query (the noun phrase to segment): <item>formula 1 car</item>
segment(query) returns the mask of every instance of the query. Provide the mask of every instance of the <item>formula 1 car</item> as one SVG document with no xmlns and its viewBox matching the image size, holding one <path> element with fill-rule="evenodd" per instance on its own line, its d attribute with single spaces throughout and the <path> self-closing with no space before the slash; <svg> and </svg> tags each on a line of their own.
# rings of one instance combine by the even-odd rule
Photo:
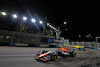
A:
<svg viewBox="0 0 100 67">
<path fill-rule="evenodd" d="M 61 49 L 57 49 L 58 56 L 63 56 L 61 57 L 66 58 L 66 56 L 75 57 L 76 55 L 76 54 L 75 50 L 68 47 L 62 47 Z"/>
<path fill-rule="evenodd" d="M 51 60 L 55 60 L 61 57 L 60 56 L 64 57 L 62 58 L 66 58 L 66 56 L 76 57 L 74 56 L 76 56 L 76 52 L 74 50 L 67 47 L 68 48 L 63 47 L 54 51 L 47 51 L 45 50 L 40 53 L 41 52 L 37 53 L 36 58 L 37 60 L 46 61 Z"/>
<path fill-rule="evenodd" d="M 85 51 L 86 51 L 85 48 L 78 48 L 78 50 Z"/>
<path fill-rule="evenodd" d="M 84 47 L 85 46 L 81 46 L 73 45 L 65 45 L 63 46 L 72 47 L 78 50 L 85 51 L 86 51 Z"/>
<path fill-rule="evenodd" d="M 45 61 L 52 60 L 56 60 L 58 56 L 57 52 L 55 51 L 49 51 L 43 50 L 41 54 L 40 51 L 38 54 L 37 52 L 36 59 L 38 60 Z"/>
</svg>

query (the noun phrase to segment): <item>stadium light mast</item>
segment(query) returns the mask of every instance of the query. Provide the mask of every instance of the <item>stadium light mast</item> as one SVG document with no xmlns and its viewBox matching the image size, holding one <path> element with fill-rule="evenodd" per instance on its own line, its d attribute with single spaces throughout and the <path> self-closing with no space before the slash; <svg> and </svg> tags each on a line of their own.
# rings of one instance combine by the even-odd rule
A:
<svg viewBox="0 0 100 67">
<path fill-rule="evenodd" d="M 1 12 L 2 15 L 6 16 L 7 15 L 6 12 Z"/>
<path fill-rule="evenodd" d="M 17 18 L 17 15 L 15 14 L 14 13 L 13 18 Z"/>
<path fill-rule="evenodd" d="M 23 17 L 23 20 L 27 20 L 27 17 Z"/>
<path fill-rule="evenodd" d="M 34 24 L 36 21 L 35 19 L 31 19 L 31 20 Z"/>
</svg>

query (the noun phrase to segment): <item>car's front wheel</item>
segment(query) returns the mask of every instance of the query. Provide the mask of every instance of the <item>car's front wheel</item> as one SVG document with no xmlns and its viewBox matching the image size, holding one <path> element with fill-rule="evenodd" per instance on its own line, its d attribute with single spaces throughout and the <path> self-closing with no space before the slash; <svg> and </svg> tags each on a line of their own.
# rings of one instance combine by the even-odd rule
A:
<svg viewBox="0 0 100 67">
<path fill-rule="evenodd" d="M 53 53 L 51 56 L 51 60 L 53 60 L 57 59 L 57 55 L 53 55 Z"/>
</svg>

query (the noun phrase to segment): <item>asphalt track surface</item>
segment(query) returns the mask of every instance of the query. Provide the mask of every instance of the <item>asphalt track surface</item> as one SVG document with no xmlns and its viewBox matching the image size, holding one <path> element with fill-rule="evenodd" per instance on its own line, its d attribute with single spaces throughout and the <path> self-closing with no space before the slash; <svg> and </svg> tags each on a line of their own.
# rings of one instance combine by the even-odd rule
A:
<svg viewBox="0 0 100 67">
<path fill-rule="evenodd" d="M 77 55 L 76 57 L 70 57 L 58 59 L 54 61 L 43 62 L 39 61 L 36 60 L 35 55 L 38 54 L 36 53 L 45 49 L 46 50 L 54 50 L 57 48 L 43 48 L 27 47 L 12 47 L 4 46 L 0 46 L 0 67 L 100 67 L 100 50 L 88 49 L 85 50 L 87 51 L 78 51 L 78 50 L 76 51 Z"/>
</svg>

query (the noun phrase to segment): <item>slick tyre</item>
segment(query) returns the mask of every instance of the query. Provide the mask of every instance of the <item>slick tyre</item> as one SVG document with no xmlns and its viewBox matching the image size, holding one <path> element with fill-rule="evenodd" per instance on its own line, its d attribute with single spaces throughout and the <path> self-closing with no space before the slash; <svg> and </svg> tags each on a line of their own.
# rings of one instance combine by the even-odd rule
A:
<svg viewBox="0 0 100 67">
<path fill-rule="evenodd" d="M 66 58 L 66 55 L 62 55 L 63 58 Z"/>
<path fill-rule="evenodd" d="M 71 52 L 70 55 L 71 57 L 75 57 L 76 56 L 76 52 Z"/>
<path fill-rule="evenodd" d="M 51 59 L 52 61 L 56 59 L 57 57 L 57 55 L 51 55 Z"/>
</svg>

